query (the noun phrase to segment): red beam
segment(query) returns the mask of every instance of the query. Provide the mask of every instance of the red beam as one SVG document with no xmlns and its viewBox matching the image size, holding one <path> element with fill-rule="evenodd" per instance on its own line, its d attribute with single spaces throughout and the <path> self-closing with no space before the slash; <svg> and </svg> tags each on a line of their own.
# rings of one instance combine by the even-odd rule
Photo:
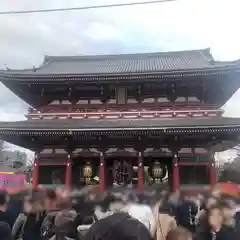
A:
<svg viewBox="0 0 240 240">
<path fill-rule="evenodd" d="M 209 162 L 179 162 L 179 164 L 177 165 L 182 166 L 209 166 Z"/>
<path fill-rule="evenodd" d="M 178 153 L 178 158 L 185 157 L 196 157 L 197 158 L 199 156 L 206 156 L 207 158 L 208 154 L 207 152 L 205 153 L 197 153 L 187 152 L 189 153 L 185 152 L 187 153 Z"/>
<path fill-rule="evenodd" d="M 41 162 L 40 161 L 39 166 L 65 166 L 68 164 L 65 162 L 43 162 L 45 163 Z"/>
<path fill-rule="evenodd" d="M 44 154 L 46 153 L 40 153 L 39 159 L 44 158 L 67 158 L 68 154 L 67 153 L 65 154 L 57 154 L 51 153 L 53 154 L 49 153 Z"/>
</svg>

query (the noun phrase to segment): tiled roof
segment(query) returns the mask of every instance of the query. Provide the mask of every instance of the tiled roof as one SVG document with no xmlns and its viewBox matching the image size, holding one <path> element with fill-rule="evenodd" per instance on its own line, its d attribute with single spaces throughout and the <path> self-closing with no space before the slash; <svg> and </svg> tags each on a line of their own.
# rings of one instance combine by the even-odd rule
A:
<svg viewBox="0 0 240 240">
<path fill-rule="evenodd" d="M 9 70 L 5 72 L 12 74 L 38 74 L 42 75 L 55 74 L 72 74 L 87 75 L 91 74 L 94 75 L 103 74 L 144 73 L 149 73 L 179 70 L 187 70 L 198 69 L 213 68 L 219 65 L 221 67 L 231 64 L 231 62 L 227 62 L 223 64 L 215 62 L 211 54 L 209 49 L 204 49 L 202 50 L 181 51 L 171 52 L 150 53 L 134 54 L 106 55 L 88 56 L 46 56 L 42 65 L 38 68 L 34 68 L 26 70 L 17 71 Z"/>
<path fill-rule="evenodd" d="M 157 136 L 161 135 L 165 136 L 169 136 L 173 134 L 173 136 L 179 135 L 190 136 L 198 138 L 200 133 L 218 135 L 223 141 L 217 151 L 222 151 L 230 148 L 236 145 L 239 139 L 236 138 L 240 131 L 240 119 L 222 118 L 224 119 L 185 119 L 165 120 L 155 119 L 129 120 L 125 119 L 121 120 L 59 120 L 37 120 L 17 122 L 0 122 L 0 137 L 4 140 L 23 147 L 31 149 L 34 151 L 39 147 L 37 142 L 32 140 L 36 137 L 42 137 L 47 136 L 54 141 L 56 136 L 64 137 L 77 135 L 82 137 L 87 140 L 88 136 L 101 137 L 110 136 L 111 137 L 132 136 L 136 137 L 143 136 Z"/>
<path fill-rule="evenodd" d="M 158 119 L 138 119 L 106 120 L 84 120 L 86 119 L 78 120 L 37 120 L 14 122 L 0 122 L 0 135 L 5 133 L 10 132 L 18 134 L 18 131 L 23 132 L 36 132 L 55 132 L 56 135 L 58 131 L 70 132 L 71 131 L 77 132 L 88 131 L 117 131 L 148 130 L 177 130 L 182 129 L 183 132 L 193 129 L 206 130 L 224 128 L 240 128 L 240 118 L 223 118 L 219 119 L 164 119 L 166 120 Z"/>
<path fill-rule="evenodd" d="M 97 56 L 75 57 L 49 57 L 46 65 L 38 70 L 42 72 L 46 72 L 67 73 L 65 72 L 74 73 L 90 74 L 97 73 L 124 73 L 149 72 L 158 71 L 172 69 L 177 69 L 194 68 L 203 67 L 209 64 L 208 60 L 201 51 L 187 51 L 185 52 L 154 53 L 148 54 L 132 54 Z"/>
</svg>

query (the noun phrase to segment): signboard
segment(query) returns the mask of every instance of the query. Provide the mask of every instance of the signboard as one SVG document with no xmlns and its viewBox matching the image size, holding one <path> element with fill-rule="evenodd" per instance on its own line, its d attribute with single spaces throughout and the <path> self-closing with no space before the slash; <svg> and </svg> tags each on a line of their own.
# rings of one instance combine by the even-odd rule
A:
<svg viewBox="0 0 240 240">
<path fill-rule="evenodd" d="M 26 182 L 26 176 L 23 174 L 0 174 L 0 189 L 15 188 L 20 188 L 24 186 Z"/>
</svg>

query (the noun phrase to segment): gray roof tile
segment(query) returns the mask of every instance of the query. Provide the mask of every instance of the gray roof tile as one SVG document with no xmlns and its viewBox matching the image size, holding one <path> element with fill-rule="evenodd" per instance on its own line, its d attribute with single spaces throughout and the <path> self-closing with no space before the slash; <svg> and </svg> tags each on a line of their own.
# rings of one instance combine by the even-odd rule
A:
<svg viewBox="0 0 240 240">
<path fill-rule="evenodd" d="M 147 72 L 160 71 L 162 70 L 175 69 L 196 68 L 200 66 L 202 67 L 208 65 L 209 63 L 206 58 L 201 55 L 201 52 L 191 51 L 193 52 L 158 53 L 146 54 L 142 54 L 103 56 L 72 57 L 60 57 L 58 58 L 50 57 L 48 62 L 40 69 L 36 71 L 39 71 L 49 73 L 49 72 L 64 73 L 80 73 L 84 74 L 103 73 L 126 73 Z"/>
<path fill-rule="evenodd" d="M 214 61 L 209 49 L 205 49 L 201 50 L 182 51 L 172 52 L 151 53 L 135 54 L 105 55 L 90 56 L 45 56 L 45 59 L 43 63 L 39 68 L 17 71 L 8 70 L 9 73 L 36 74 L 41 74 L 45 75 L 50 74 L 80 74 L 84 75 L 91 74 L 113 74 L 130 73 L 155 72 L 179 70 L 187 70 L 196 69 L 213 68 L 217 66 L 223 66 L 231 64 L 231 62 L 227 62 L 223 64 Z"/>
</svg>

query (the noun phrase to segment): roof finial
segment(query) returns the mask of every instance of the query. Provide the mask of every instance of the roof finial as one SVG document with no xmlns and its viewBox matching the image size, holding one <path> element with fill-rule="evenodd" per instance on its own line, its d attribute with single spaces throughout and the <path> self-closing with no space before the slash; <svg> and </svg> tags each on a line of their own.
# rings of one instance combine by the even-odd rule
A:
<svg viewBox="0 0 240 240">
<path fill-rule="evenodd" d="M 12 70 L 6 66 L 8 65 L 6 64 L 4 64 L 4 66 L 6 70 L 7 71 Z"/>
<path fill-rule="evenodd" d="M 49 56 L 48 55 L 44 55 L 44 63 L 45 63 L 49 60 Z"/>
</svg>

